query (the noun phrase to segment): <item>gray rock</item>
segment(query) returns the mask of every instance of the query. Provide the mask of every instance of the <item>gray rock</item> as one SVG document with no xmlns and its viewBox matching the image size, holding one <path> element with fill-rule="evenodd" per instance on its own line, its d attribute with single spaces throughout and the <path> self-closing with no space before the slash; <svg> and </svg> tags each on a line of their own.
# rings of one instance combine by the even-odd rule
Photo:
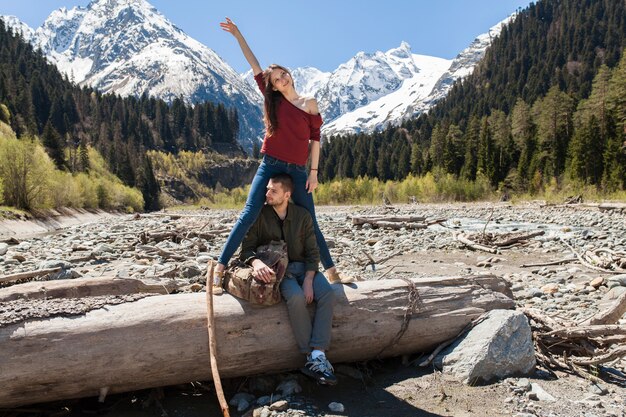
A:
<svg viewBox="0 0 626 417">
<path fill-rule="evenodd" d="M 8 249 L 8 244 L 4 243 L 0 243 L 0 256 L 4 256 L 7 253 Z"/>
<path fill-rule="evenodd" d="M 283 397 L 286 397 L 293 394 L 302 392 L 302 389 L 298 382 L 294 379 L 286 379 L 279 384 L 275 390 L 280 391 Z"/>
<path fill-rule="evenodd" d="M 201 270 L 199 266 L 193 261 L 185 261 L 181 266 L 181 275 L 185 278 L 192 278 L 196 276 L 201 275 Z"/>
<path fill-rule="evenodd" d="M 626 286 L 626 274 L 618 274 L 620 275 L 615 275 L 608 278 L 608 282 L 611 283 L 613 282 L 616 283 L 621 286 Z"/>
<path fill-rule="evenodd" d="M 257 405 L 262 406 L 269 405 L 272 399 L 270 396 L 266 395 L 266 396 L 259 397 L 256 402 Z"/>
<path fill-rule="evenodd" d="M 281 400 L 273 403 L 268 408 L 272 411 L 284 411 L 288 409 L 289 405 L 289 403 L 285 400 Z"/>
<path fill-rule="evenodd" d="M 541 386 L 536 383 L 531 383 L 531 393 L 533 393 L 537 398 L 537 400 L 542 401 L 556 401 L 556 399 L 551 395 L 544 390 Z"/>
<path fill-rule="evenodd" d="M 238 406 L 238 405 L 242 399 L 249 403 L 254 401 L 255 400 L 255 396 L 249 393 L 243 392 L 239 392 L 233 396 L 229 402 L 229 405 L 234 406 Z"/>
<path fill-rule="evenodd" d="M 113 253 L 115 250 L 112 246 L 105 243 L 100 243 L 102 244 L 98 244 L 93 250 L 92 253 L 97 256 L 101 256 L 107 254 Z"/>
<path fill-rule="evenodd" d="M 48 269 L 57 268 L 59 267 L 65 270 L 70 269 L 74 266 L 69 262 L 61 260 L 47 260 L 42 262 L 41 262 L 38 269 Z"/>
<path fill-rule="evenodd" d="M 329 410 L 335 413 L 343 413 L 345 410 L 345 408 L 343 404 L 338 402 L 331 402 L 328 406 Z"/>
<path fill-rule="evenodd" d="M 435 359 L 435 365 L 442 369 L 444 373 L 452 375 L 466 384 L 472 384 L 510 376 L 530 373 L 534 368 L 536 363 L 531 335 L 531 330 L 526 316 L 522 312 L 506 310 L 492 310 L 486 314 L 485 319 L 475 327 L 464 337 L 449 347 Z"/>
<path fill-rule="evenodd" d="M 521 393 L 526 392 L 531 390 L 531 384 L 528 378 L 520 378 L 516 384 L 515 389 L 516 392 L 520 392 Z"/>
<path fill-rule="evenodd" d="M 244 399 L 242 399 L 238 402 L 237 406 L 237 410 L 238 412 L 242 412 L 249 408 L 250 406 L 249 402 Z"/>
<path fill-rule="evenodd" d="M 593 394 L 600 395 L 605 395 L 609 392 L 608 391 L 605 386 L 601 384 L 592 383 L 588 386 L 587 391 Z"/>
</svg>

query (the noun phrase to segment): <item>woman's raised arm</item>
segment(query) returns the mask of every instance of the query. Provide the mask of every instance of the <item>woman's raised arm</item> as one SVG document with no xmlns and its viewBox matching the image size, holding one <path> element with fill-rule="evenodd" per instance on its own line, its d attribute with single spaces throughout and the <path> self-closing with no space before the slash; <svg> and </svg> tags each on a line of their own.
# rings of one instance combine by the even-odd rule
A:
<svg viewBox="0 0 626 417">
<path fill-rule="evenodd" d="M 244 56 L 250 65 L 252 69 L 255 76 L 263 71 L 257 59 L 251 50 L 243 36 L 236 25 L 232 21 L 231 19 L 227 17 L 225 22 L 221 22 L 220 25 L 222 29 L 232 34 L 237 40 Z"/>
</svg>

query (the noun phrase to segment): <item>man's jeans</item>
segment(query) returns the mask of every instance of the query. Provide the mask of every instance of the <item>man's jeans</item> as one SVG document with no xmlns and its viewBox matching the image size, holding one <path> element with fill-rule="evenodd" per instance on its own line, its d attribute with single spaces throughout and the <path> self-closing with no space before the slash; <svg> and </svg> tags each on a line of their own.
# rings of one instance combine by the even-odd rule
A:
<svg viewBox="0 0 626 417">
<path fill-rule="evenodd" d="M 314 299 L 316 304 L 315 314 L 312 321 L 307 309 L 307 305 L 302 287 L 305 276 L 305 264 L 301 262 L 290 262 L 285 277 L 280 285 L 281 292 L 286 301 L 290 320 L 293 331 L 299 350 L 303 353 L 309 353 L 313 347 L 327 350 L 330 345 L 333 311 L 335 300 L 334 291 L 322 273 L 316 272 L 313 282 Z"/>
<path fill-rule="evenodd" d="M 294 184 L 294 190 L 292 194 L 292 199 L 294 203 L 307 209 L 312 216 L 315 234 L 320 253 L 321 262 L 324 268 L 328 269 L 334 266 L 328 247 L 316 219 L 312 193 L 308 193 L 305 186 L 308 179 L 307 170 L 305 166 L 284 162 L 272 157 L 264 156 L 252 182 L 245 206 L 233 228 L 223 248 L 218 261 L 226 266 L 230 259 L 240 245 L 249 229 L 256 220 L 265 202 L 266 188 L 272 176 L 281 173 L 287 173 L 292 177 Z"/>
</svg>

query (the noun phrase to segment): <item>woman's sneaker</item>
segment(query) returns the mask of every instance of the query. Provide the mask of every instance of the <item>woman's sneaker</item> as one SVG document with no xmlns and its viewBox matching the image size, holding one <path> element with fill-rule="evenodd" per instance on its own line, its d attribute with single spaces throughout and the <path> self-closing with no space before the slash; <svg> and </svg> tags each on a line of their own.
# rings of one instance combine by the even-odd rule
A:
<svg viewBox="0 0 626 417">
<path fill-rule="evenodd" d="M 337 379 L 334 374 L 334 369 L 330 363 L 326 358 L 325 355 L 319 355 L 316 359 L 312 359 L 310 353 L 307 357 L 306 365 L 300 370 L 306 375 L 311 377 L 321 384 L 328 385 L 337 385 Z"/>
</svg>

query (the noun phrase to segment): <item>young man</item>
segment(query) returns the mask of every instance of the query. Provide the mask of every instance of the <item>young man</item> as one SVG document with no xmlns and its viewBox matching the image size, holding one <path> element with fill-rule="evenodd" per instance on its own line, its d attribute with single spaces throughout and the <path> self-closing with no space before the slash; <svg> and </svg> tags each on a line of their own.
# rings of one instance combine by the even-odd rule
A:
<svg viewBox="0 0 626 417">
<path fill-rule="evenodd" d="M 287 303 L 290 321 L 300 351 L 308 356 L 302 372 L 323 384 L 333 385 L 337 383 L 333 368 L 324 355 L 330 344 L 332 318 L 335 299 L 333 290 L 324 276 L 318 269 L 320 258 L 312 218 L 307 210 L 294 204 L 289 201 L 293 188 L 292 178 L 286 174 L 278 174 L 269 180 L 266 195 L 266 204 L 243 241 L 240 259 L 253 267 L 255 278 L 269 283 L 273 271 L 257 257 L 255 252 L 257 247 L 275 241 L 283 240 L 287 243 L 289 263 L 285 276 L 280 286 L 281 292 Z M 306 306 L 313 301 L 317 302 L 314 320 L 312 322 Z"/>
</svg>

